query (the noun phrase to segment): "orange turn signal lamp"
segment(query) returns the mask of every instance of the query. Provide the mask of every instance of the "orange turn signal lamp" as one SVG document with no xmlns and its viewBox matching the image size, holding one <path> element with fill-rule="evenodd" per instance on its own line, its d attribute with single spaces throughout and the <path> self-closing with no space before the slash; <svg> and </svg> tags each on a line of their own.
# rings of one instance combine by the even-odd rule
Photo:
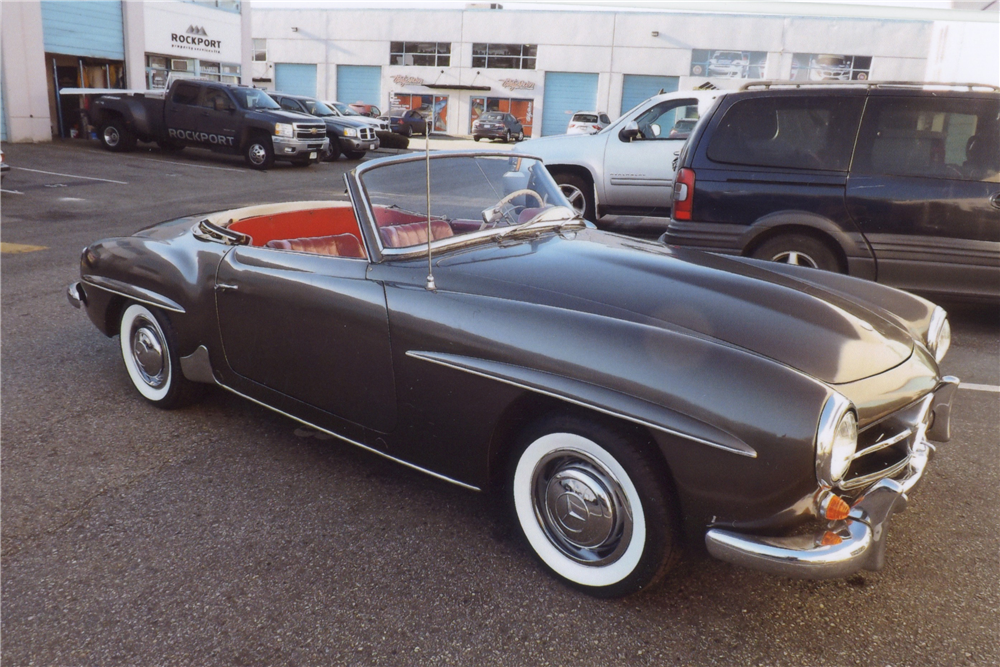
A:
<svg viewBox="0 0 1000 667">
<path fill-rule="evenodd" d="M 842 520 L 848 518 L 851 509 L 847 502 L 838 496 L 831 493 L 825 503 L 825 519 L 833 521 Z"/>
<path fill-rule="evenodd" d="M 821 545 L 826 546 L 834 546 L 842 543 L 842 538 L 834 532 L 828 531 L 824 533 L 821 541 Z"/>
</svg>

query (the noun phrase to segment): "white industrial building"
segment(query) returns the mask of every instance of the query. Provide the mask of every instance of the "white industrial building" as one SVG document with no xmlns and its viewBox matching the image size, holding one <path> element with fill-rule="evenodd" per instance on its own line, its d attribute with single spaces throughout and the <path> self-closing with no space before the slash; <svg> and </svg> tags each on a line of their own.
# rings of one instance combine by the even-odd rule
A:
<svg viewBox="0 0 1000 667">
<path fill-rule="evenodd" d="M 569 4 L 538 10 L 514 2 L 447 4 L 445 9 L 424 9 L 418 2 L 393 8 L 354 8 L 338 2 L 322 8 L 314 3 L 253 3 L 236 0 L 25 0 L 0 2 L 0 139 L 15 141 L 41 141 L 80 134 L 79 98 L 59 98 L 61 87 L 156 88 L 171 74 L 252 83 L 261 87 L 389 108 L 415 108 L 430 117 L 435 132 L 468 135 L 473 120 L 483 110 L 509 110 L 526 124 L 529 137 L 563 132 L 573 110 L 600 110 L 614 116 L 660 90 L 685 90 L 708 84 L 722 88 L 735 87 L 754 79 L 963 81 L 1000 84 L 1000 25 L 995 2 L 951 3 L 964 8 L 940 9 L 788 2 L 663 2 L 664 9 L 636 11 L 622 5 L 609 10 Z"/>
</svg>

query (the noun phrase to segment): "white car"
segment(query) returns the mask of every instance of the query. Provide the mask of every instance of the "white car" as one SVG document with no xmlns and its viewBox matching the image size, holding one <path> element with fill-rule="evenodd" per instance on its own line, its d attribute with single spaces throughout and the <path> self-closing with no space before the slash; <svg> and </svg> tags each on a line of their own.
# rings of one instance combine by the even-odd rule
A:
<svg viewBox="0 0 1000 667">
<path fill-rule="evenodd" d="M 667 217 L 671 208 L 675 160 L 694 124 L 725 91 L 719 90 L 662 93 L 644 101 L 593 135 L 558 135 L 525 141 L 512 150 L 541 158 L 577 212 L 592 222 L 607 214 Z"/>
<path fill-rule="evenodd" d="M 611 122 L 607 114 L 603 112 L 593 111 L 581 111 L 574 114 L 569 122 L 566 134 L 594 134 L 608 126 Z"/>
<path fill-rule="evenodd" d="M 358 112 L 346 104 L 335 101 L 324 101 L 324 104 L 329 107 L 332 111 L 339 116 L 348 117 L 354 120 L 366 123 L 371 126 L 377 131 L 391 132 L 391 130 L 388 122 L 379 118 L 374 118 L 366 116 Z"/>
<path fill-rule="evenodd" d="M 708 62 L 708 75 L 712 77 L 735 78 L 745 78 L 749 70 L 749 58 L 748 54 L 737 51 L 715 51 Z"/>
</svg>

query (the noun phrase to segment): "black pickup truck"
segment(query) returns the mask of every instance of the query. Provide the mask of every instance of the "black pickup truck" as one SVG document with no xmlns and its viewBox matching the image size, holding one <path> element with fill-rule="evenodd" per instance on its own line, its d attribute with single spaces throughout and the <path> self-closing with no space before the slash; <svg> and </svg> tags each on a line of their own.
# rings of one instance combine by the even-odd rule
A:
<svg viewBox="0 0 1000 667">
<path fill-rule="evenodd" d="M 256 169 L 268 169 L 277 160 L 287 160 L 295 164 L 306 165 L 319 161 L 328 151 L 327 129 L 324 123 L 308 116 L 283 110 L 264 91 L 250 87 L 195 80 L 174 80 L 165 93 L 123 91 L 97 97 L 89 107 L 90 123 L 99 129 L 99 136 L 104 146 L 111 151 L 131 151 L 138 140 L 155 142 L 165 150 L 178 150 L 190 146 L 243 155 L 248 165 Z"/>
</svg>

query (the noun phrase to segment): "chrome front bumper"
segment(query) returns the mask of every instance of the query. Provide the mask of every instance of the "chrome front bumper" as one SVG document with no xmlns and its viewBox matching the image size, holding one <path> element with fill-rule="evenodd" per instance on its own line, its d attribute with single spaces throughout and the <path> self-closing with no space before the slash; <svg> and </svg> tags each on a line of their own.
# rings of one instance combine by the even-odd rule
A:
<svg viewBox="0 0 1000 667">
<path fill-rule="evenodd" d="M 926 436 L 945 441 L 949 438 L 951 401 L 959 383 L 958 378 L 946 377 L 936 390 L 930 403 L 928 414 L 933 416 L 921 429 L 912 447 L 905 472 L 895 478 L 884 478 L 871 485 L 852 506 L 849 518 L 831 523 L 822 530 L 812 534 L 783 537 L 766 537 L 715 528 L 708 530 L 705 539 L 709 553 L 720 560 L 777 575 L 803 579 L 825 579 L 846 577 L 862 569 L 879 570 L 884 565 L 887 529 L 893 513 L 905 511 L 908 501 L 908 493 L 918 484 L 935 449 Z"/>
<path fill-rule="evenodd" d="M 316 153 L 315 159 L 320 159 L 329 149 L 329 139 L 325 136 L 309 139 L 280 137 L 274 136 L 272 140 L 275 158 L 280 159 L 300 158 Z"/>
</svg>

